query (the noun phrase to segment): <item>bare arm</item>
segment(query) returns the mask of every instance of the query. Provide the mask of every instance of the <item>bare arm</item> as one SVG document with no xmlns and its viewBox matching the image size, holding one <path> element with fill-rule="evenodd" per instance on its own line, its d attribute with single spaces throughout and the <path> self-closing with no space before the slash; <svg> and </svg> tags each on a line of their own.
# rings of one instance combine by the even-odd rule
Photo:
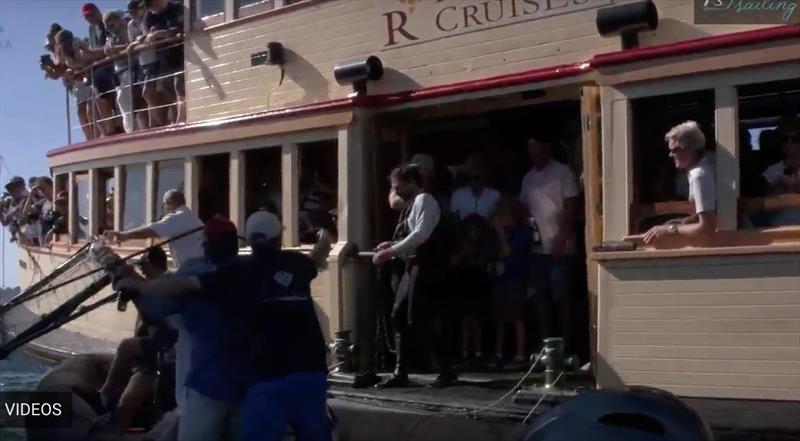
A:
<svg viewBox="0 0 800 441">
<path fill-rule="evenodd" d="M 144 226 L 126 231 L 105 231 L 105 237 L 109 240 L 121 242 L 134 239 L 140 239 L 159 238 L 158 234 L 149 226 Z"/>
</svg>

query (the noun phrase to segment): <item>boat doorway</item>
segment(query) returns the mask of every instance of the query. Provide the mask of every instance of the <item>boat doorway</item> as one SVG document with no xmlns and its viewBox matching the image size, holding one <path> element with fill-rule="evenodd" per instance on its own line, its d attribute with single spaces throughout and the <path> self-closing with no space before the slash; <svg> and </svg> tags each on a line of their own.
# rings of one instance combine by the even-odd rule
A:
<svg viewBox="0 0 800 441">
<path fill-rule="evenodd" d="M 199 157 L 200 173 L 200 186 L 198 194 L 198 200 L 199 204 L 198 215 L 204 223 L 217 214 L 230 218 L 229 204 L 230 186 L 230 161 L 228 152 L 220 154 L 210 155 Z"/>
<path fill-rule="evenodd" d="M 372 159 L 374 186 L 372 222 L 375 244 L 389 239 L 399 214 L 388 207 L 386 196 L 389 190 L 388 175 L 393 168 L 423 153 L 433 158 L 435 170 L 431 189 L 446 211 L 456 211 L 451 205 L 452 192 L 469 185 L 469 170 L 477 165 L 485 179 L 485 185 L 498 191 L 502 200 L 519 199 L 523 177 L 531 170 L 527 144 L 530 137 L 544 134 L 551 142 L 553 159 L 569 167 L 578 189 L 576 219 L 571 227 L 575 240 L 573 265 L 568 290 L 569 313 L 558 318 L 549 329 L 562 329 L 568 354 L 577 356 L 584 363 L 591 359 L 590 330 L 591 326 L 585 239 L 585 216 L 582 178 L 584 169 L 581 88 L 573 86 L 487 98 L 384 114 L 378 118 L 381 145 Z M 505 338 L 498 344 L 498 318 L 492 315 L 494 293 L 488 292 L 481 298 L 487 312 L 480 320 L 481 353 L 488 357 L 498 353 L 515 354 L 515 329 L 510 323 L 505 326 Z M 524 317 L 527 354 L 537 353 L 542 347 L 543 334 L 533 290 L 528 290 L 524 304 Z M 464 335 L 460 326 L 458 341 L 453 343 L 462 355 Z"/>
</svg>

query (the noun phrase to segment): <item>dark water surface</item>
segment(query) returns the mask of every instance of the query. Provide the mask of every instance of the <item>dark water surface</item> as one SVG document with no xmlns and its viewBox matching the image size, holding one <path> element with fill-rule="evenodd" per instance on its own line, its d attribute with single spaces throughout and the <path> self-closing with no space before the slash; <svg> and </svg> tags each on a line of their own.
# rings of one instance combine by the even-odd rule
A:
<svg viewBox="0 0 800 441">
<path fill-rule="evenodd" d="M 48 366 L 44 364 L 37 359 L 21 351 L 13 353 L 7 360 L 0 360 L 0 391 L 20 391 L 31 390 L 35 388 L 38 382 L 47 370 Z M 5 441 L 25 441 L 25 436 L 24 429 L 13 429 L 0 427 L 0 440 Z"/>
</svg>

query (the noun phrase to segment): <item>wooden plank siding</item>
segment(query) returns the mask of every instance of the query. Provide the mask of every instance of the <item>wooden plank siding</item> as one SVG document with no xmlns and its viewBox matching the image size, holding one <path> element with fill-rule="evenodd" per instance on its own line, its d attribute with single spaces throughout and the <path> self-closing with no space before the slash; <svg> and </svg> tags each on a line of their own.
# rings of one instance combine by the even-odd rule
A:
<svg viewBox="0 0 800 441">
<path fill-rule="evenodd" d="M 345 97 L 352 90 L 336 83 L 333 78 L 333 68 L 337 62 L 373 54 L 381 57 L 387 69 L 384 79 L 370 85 L 370 93 L 390 93 L 477 79 L 549 66 L 587 60 L 594 54 L 620 50 L 619 37 L 603 38 L 598 35 L 595 24 L 596 8 L 588 9 L 451 36 L 419 41 L 407 46 L 387 47 L 387 23 L 384 13 L 405 7 L 400 3 L 383 0 L 329 0 L 285 13 L 190 33 L 186 46 L 186 79 L 188 119 L 196 121 L 241 115 Z M 758 26 L 694 26 L 691 0 L 657 0 L 661 21 L 656 31 L 643 33 L 640 40 L 643 46 L 668 43 L 691 38 L 751 29 Z M 264 50 L 268 41 L 280 41 L 286 49 L 285 80 L 279 87 L 280 69 L 273 66 L 250 66 L 250 54 Z M 418 6 L 415 15 L 410 13 L 408 20 L 431 20 L 432 5 Z M 600 6 L 608 5 L 606 0 L 593 0 Z"/>
<path fill-rule="evenodd" d="M 800 400 L 800 255 L 794 254 L 742 257 L 703 257 L 656 260 L 627 260 L 601 263 L 600 278 L 601 291 L 599 313 L 601 367 L 598 380 L 601 387 L 613 387 L 620 383 L 661 387 L 683 396 L 759 399 Z"/>
</svg>

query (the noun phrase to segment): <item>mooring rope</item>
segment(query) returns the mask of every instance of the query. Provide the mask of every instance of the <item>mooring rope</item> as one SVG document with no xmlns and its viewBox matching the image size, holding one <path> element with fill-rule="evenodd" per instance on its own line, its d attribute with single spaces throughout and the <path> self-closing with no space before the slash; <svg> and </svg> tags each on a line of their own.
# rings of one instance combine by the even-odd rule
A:
<svg viewBox="0 0 800 441">
<path fill-rule="evenodd" d="M 523 383 L 527 378 L 533 371 L 538 363 L 541 359 L 544 354 L 544 347 L 542 349 L 528 370 L 523 376 L 509 391 L 493 402 L 486 406 L 477 410 L 469 412 L 470 416 L 475 417 L 479 413 L 483 412 L 492 408 L 500 403 L 517 390 Z"/>
</svg>

